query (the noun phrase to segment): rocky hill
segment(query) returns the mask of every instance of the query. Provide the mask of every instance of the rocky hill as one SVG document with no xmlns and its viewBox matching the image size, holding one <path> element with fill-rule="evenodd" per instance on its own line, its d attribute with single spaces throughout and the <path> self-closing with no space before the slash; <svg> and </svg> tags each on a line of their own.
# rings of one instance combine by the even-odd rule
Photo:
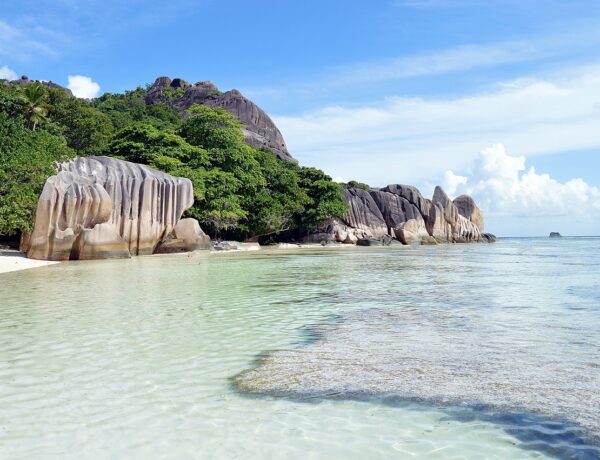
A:
<svg viewBox="0 0 600 460">
<path fill-rule="evenodd" d="M 213 107 L 221 107 L 233 115 L 245 126 L 244 131 L 245 140 L 250 145 L 257 148 L 263 148 L 273 152 L 279 159 L 296 163 L 298 162 L 288 152 L 285 142 L 281 133 L 269 116 L 259 107 L 235 89 L 222 93 L 211 81 L 203 81 L 192 84 L 180 78 L 159 77 L 149 89 L 145 99 L 148 104 L 160 103 L 172 106 L 183 115 L 186 110 L 195 104 L 201 104 Z"/>
</svg>

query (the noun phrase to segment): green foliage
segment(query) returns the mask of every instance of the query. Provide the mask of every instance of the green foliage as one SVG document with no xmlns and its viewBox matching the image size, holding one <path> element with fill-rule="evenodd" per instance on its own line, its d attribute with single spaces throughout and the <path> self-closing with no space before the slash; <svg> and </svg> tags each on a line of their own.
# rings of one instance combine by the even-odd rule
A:
<svg viewBox="0 0 600 460">
<path fill-rule="evenodd" d="M 109 117 L 85 101 L 69 96 L 63 91 L 59 89 L 49 89 L 48 94 L 50 106 L 49 117 L 54 124 L 54 129 L 66 138 L 68 146 L 77 151 L 79 156 L 99 155 L 103 153 L 112 137 L 114 130 L 112 123 Z"/>
<path fill-rule="evenodd" d="M 358 188 L 367 191 L 370 189 L 370 186 L 367 184 L 352 180 L 348 182 L 348 185 L 351 187 Z"/>
<path fill-rule="evenodd" d="M 249 215 L 242 227 L 248 235 L 263 235 L 283 232 L 293 228 L 295 216 L 301 213 L 311 201 L 305 190 L 299 184 L 299 166 L 278 160 L 272 152 L 260 150 L 256 153 L 256 158 L 260 166 L 265 182 L 253 196 L 249 197 L 248 203 Z"/>
<path fill-rule="evenodd" d="M 238 238 L 285 233 L 301 234 L 315 228 L 326 219 L 347 212 L 341 188 L 322 172 L 314 168 L 304 168 L 277 159 L 272 152 L 254 149 L 244 142 L 243 125 L 224 109 L 198 105 L 192 107 L 183 119 L 168 105 L 161 103 L 150 105 L 145 103 L 146 90 L 141 88 L 121 94 L 106 94 L 91 102 L 70 97 L 63 91 L 38 84 L 22 86 L 0 86 L 0 233 L 7 234 L 31 230 L 37 200 L 46 178 L 54 173 L 54 161 L 62 161 L 77 155 L 106 155 L 147 165 L 174 175 L 189 178 L 194 186 L 195 203 L 187 214 L 198 219 L 210 235 Z M 164 102 L 181 96 L 181 90 L 171 90 L 164 95 Z"/>
<path fill-rule="evenodd" d="M 310 198 L 310 202 L 305 209 L 298 217 L 297 227 L 311 231 L 325 220 L 331 217 L 344 215 L 348 210 L 348 206 L 344 200 L 343 189 L 341 185 L 332 181 L 330 177 L 320 170 L 312 167 L 302 167 L 299 172 L 301 187 L 305 189 Z"/>
<path fill-rule="evenodd" d="M 144 99 L 147 91 L 141 88 L 137 88 L 136 90 L 128 91 L 123 94 L 116 94 L 106 93 L 92 102 L 93 106 L 110 118 L 116 130 L 121 130 L 133 124 L 138 123 L 148 124 L 160 129 L 176 130 L 182 122 L 180 117 L 174 109 L 166 105 L 161 104 L 147 105 Z"/>
<path fill-rule="evenodd" d="M 17 89 L 0 83 L 0 112 L 8 114 L 11 116 L 15 117 L 24 115 L 26 110 L 25 105 L 25 99 Z"/>
<path fill-rule="evenodd" d="M 54 164 L 58 161 L 64 161 L 74 156 L 74 152 L 68 148 L 64 139 L 41 130 L 34 131 L 26 127 L 24 120 L 20 117 L 13 117 L 5 113 L 0 113 L 0 181 L 0 234 L 7 235 L 12 235 L 20 231 L 30 231 L 33 221 L 39 195 L 47 178 L 54 173 Z"/>
<path fill-rule="evenodd" d="M 47 102 L 47 98 L 46 91 L 43 85 L 38 83 L 27 84 L 23 89 L 23 93 L 25 104 L 25 114 L 33 130 L 35 130 L 38 124 L 41 123 L 46 122 L 49 109 Z"/>
<path fill-rule="evenodd" d="M 185 91 L 184 88 L 176 88 L 168 87 L 163 90 L 161 95 L 163 99 L 168 100 L 168 101 L 180 98 L 183 96 Z"/>
<path fill-rule="evenodd" d="M 212 149 L 219 149 L 225 151 L 236 148 L 243 144 L 243 135 L 241 130 L 243 126 L 235 117 L 220 107 L 214 108 L 202 105 L 194 105 L 188 111 L 189 117 L 184 123 L 181 129 L 182 136 L 188 140 L 191 144 L 199 146 L 207 150 Z"/>
<path fill-rule="evenodd" d="M 201 148 L 189 144 L 181 137 L 171 132 L 160 130 L 151 125 L 143 124 L 134 124 L 123 129 L 114 137 L 107 149 L 107 154 L 134 162 L 148 164 L 160 169 L 173 169 L 184 164 L 193 168 L 210 167 L 207 152 Z"/>
</svg>

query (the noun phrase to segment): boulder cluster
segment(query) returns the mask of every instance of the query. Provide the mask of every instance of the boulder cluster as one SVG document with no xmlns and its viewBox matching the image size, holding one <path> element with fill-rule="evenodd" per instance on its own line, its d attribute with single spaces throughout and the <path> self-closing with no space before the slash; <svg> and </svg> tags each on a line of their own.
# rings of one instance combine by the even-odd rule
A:
<svg viewBox="0 0 600 460">
<path fill-rule="evenodd" d="M 146 166 L 108 157 L 80 157 L 59 165 L 57 175 L 48 178 L 39 199 L 33 231 L 24 249 L 29 258 L 52 260 L 76 260 L 121 257 L 119 258 L 162 252 L 188 251 L 210 246 L 210 240 L 194 219 L 181 219 L 183 212 L 193 205 L 193 189 L 191 181 L 150 169 Z"/>
<path fill-rule="evenodd" d="M 311 237 L 313 242 L 319 239 L 324 241 L 331 240 L 344 243 L 368 244 L 387 244 L 394 240 L 407 244 L 426 244 L 495 241 L 493 234 L 484 233 L 484 221 L 483 214 L 470 196 L 462 195 L 452 201 L 440 186 L 436 187 L 431 200 L 423 197 L 417 188 L 409 185 L 394 184 L 383 188 L 365 189 L 347 186 L 343 192 L 350 209 L 345 216 L 331 220 L 322 232 Z"/>
</svg>

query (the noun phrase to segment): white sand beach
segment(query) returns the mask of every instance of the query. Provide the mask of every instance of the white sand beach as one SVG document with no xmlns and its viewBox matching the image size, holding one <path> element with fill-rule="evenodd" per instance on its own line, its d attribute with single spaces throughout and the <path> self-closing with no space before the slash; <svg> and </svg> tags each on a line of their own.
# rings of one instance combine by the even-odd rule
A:
<svg viewBox="0 0 600 460">
<path fill-rule="evenodd" d="M 52 261 L 36 260 L 27 258 L 24 253 L 14 250 L 0 250 L 0 274 L 15 271 L 40 267 L 58 263 L 59 262 Z"/>
</svg>

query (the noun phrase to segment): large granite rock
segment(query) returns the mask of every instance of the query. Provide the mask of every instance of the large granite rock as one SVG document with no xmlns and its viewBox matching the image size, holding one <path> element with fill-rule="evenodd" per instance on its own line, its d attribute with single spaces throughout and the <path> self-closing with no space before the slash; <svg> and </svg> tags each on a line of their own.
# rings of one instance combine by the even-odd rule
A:
<svg viewBox="0 0 600 460">
<path fill-rule="evenodd" d="M 29 242 L 28 257 L 36 259 L 60 260 L 75 259 L 91 259 L 152 254 L 159 243 L 172 234 L 184 211 L 193 204 L 193 190 L 191 181 L 153 170 L 145 166 L 107 157 L 84 157 L 59 165 L 59 172 L 47 180 L 38 203 L 34 228 Z M 185 230 L 180 226 L 176 230 L 177 235 Z"/>
<path fill-rule="evenodd" d="M 470 196 L 466 195 L 461 195 L 454 199 L 453 202 L 457 209 L 459 214 L 463 216 L 476 225 L 481 232 L 485 231 L 484 230 L 484 218 L 483 213 Z"/>
<path fill-rule="evenodd" d="M 424 219 L 417 205 L 421 206 L 421 197 L 419 191 L 413 188 L 415 190 L 401 189 L 408 186 L 389 186 L 381 190 L 370 190 L 370 194 L 380 210 L 388 229 L 388 233 L 404 244 L 420 243 L 422 241 L 429 241 L 430 236 L 427 230 Z M 418 204 L 416 205 L 404 196 L 408 196 Z M 397 190 L 402 193 L 389 192 L 384 190 Z M 408 190 L 410 193 L 403 193 Z"/>
<path fill-rule="evenodd" d="M 388 234 L 388 227 L 382 214 L 379 208 L 369 192 L 359 188 L 353 188 L 349 187 L 344 190 L 345 199 L 349 206 L 347 214 L 341 218 L 344 224 L 352 230 L 357 239 L 379 239 Z"/>
<path fill-rule="evenodd" d="M 464 216 L 460 214 L 458 208 L 450 199 L 440 186 L 436 186 L 432 200 L 433 204 L 439 207 L 443 212 L 444 219 L 449 226 L 451 238 L 447 241 L 456 242 L 461 242 L 482 241 L 481 231 L 478 226 Z M 481 225 L 483 228 L 483 217 L 481 213 Z"/>
<path fill-rule="evenodd" d="M 297 162 L 289 153 L 281 133 L 269 116 L 259 107 L 236 90 L 221 92 L 211 81 L 204 81 L 191 84 L 179 78 L 172 80 L 168 77 L 159 77 L 147 92 L 146 101 L 150 105 L 158 102 L 169 105 L 177 109 L 182 114 L 194 104 L 202 104 L 214 107 L 221 107 L 233 115 L 245 126 L 244 131 L 245 141 L 250 145 L 257 148 L 263 148 L 271 151 L 282 160 L 293 162 Z M 179 95 L 170 93 L 169 97 L 164 97 L 168 88 L 180 89 L 184 92 Z"/>
<path fill-rule="evenodd" d="M 210 237 L 204 233 L 196 219 L 190 218 L 180 219 L 175 226 L 171 234 L 164 241 L 160 242 L 154 252 L 158 254 L 165 253 L 172 253 L 189 252 L 202 249 L 211 249 L 212 245 Z"/>
</svg>

